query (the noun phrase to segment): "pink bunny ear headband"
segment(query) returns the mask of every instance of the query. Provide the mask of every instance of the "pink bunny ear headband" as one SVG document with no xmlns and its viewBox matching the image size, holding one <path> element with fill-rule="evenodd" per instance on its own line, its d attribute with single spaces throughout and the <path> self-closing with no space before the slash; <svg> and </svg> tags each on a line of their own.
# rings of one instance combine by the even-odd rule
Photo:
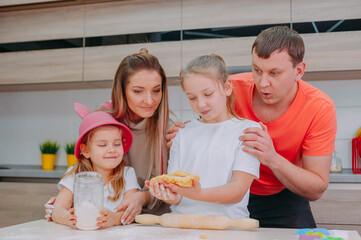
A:
<svg viewBox="0 0 361 240">
<path fill-rule="evenodd" d="M 74 108 L 76 112 L 83 120 L 80 125 L 79 130 L 79 138 L 76 143 L 74 151 L 75 151 L 75 156 L 79 159 L 81 154 L 80 149 L 80 145 L 85 134 L 97 127 L 107 125 L 115 125 L 120 127 L 122 131 L 122 138 L 123 144 L 124 154 L 128 151 L 132 143 L 133 136 L 129 128 L 123 124 L 119 122 L 112 116 L 108 113 L 103 111 L 99 111 L 91 112 L 86 106 L 79 103 L 74 103 Z"/>
</svg>

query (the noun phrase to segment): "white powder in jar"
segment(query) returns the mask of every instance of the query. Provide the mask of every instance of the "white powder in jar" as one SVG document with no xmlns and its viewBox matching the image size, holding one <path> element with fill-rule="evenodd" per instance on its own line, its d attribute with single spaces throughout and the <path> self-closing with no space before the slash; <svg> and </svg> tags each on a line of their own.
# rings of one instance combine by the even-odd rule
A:
<svg viewBox="0 0 361 240">
<path fill-rule="evenodd" d="M 77 218 L 77 221 L 76 226 L 78 229 L 87 230 L 91 230 L 98 229 L 97 222 L 96 218 L 101 216 L 100 211 L 97 206 L 93 203 L 88 201 L 82 201 L 75 209 L 75 214 Z"/>
</svg>

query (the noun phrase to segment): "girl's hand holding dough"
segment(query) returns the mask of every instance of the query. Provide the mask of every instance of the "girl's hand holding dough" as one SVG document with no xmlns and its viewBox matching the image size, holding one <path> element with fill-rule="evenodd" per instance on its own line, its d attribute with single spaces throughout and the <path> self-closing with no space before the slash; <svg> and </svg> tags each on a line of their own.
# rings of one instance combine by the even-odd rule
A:
<svg viewBox="0 0 361 240">
<path fill-rule="evenodd" d="M 165 182 L 161 180 L 154 182 L 145 181 L 145 185 L 149 188 L 149 192 L 155 197 L 166 202 L 172 202 L 171 204 L 177 204 L 180 200 L 180 196 L 178 196 L 178 194 L 171 191 L 170 188 L 167 187 L 168 184 Z M 176 203 L 172 203 L 174 202 L 172 201 L 177 201 Z M 179 198 L 179 201 L 176 199 Z"/>
<path fill-rule="evenodd" d="M 181 187 L 175 184 L 169 184 L 165 183 L 166 187 L 170 189 L 172 191 L 170 192 L 176 193 L 182 196 L 195 200 L 199 200 L 201 196 L 202 192 L 202 189 L 198 179 L 194 179 L 192 187 Z"/>
</svg>

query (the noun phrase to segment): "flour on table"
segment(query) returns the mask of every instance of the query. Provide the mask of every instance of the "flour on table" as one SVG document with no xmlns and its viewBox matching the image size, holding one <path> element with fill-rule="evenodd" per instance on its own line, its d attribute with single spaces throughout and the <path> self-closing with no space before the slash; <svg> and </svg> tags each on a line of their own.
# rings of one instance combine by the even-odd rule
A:
<svg viewBox="0 0 361 240">
<path fill-rule="evenodd" d="M 99 228 L 99 226 L 95 225 L 98 223 L 97 222 L 96 218 L 101 216 L 100 214 L 100 210 L 94 203 L 87 201 L 82 201 L 75 209 L 75 214 L 77 218 L 77 221 L 76 226 L 78 229 L 87 230 L 93 230 Z"/>
</svg>

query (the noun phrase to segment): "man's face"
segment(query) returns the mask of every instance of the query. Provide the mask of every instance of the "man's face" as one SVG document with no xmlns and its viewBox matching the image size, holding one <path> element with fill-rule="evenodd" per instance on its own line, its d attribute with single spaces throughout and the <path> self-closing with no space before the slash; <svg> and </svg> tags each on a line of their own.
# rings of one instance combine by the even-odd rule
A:
<svg viewBox="0 0 361 240">
<path fill-rule="evenodd" d="M 266 59 L 258 56 L 254 50 L 252 53 L 252 67 L 253 77 L 257 91 L 255 93 L 266 105 L 276 105 L 285 102 L 292 101 L 297 91 L 297 86 L 296 82 L 302 78 L 305 65 L 303 61 L 295 66 L 294 67 L 287 49 L 280 52 L 276 50 Z"/>
</svg>

